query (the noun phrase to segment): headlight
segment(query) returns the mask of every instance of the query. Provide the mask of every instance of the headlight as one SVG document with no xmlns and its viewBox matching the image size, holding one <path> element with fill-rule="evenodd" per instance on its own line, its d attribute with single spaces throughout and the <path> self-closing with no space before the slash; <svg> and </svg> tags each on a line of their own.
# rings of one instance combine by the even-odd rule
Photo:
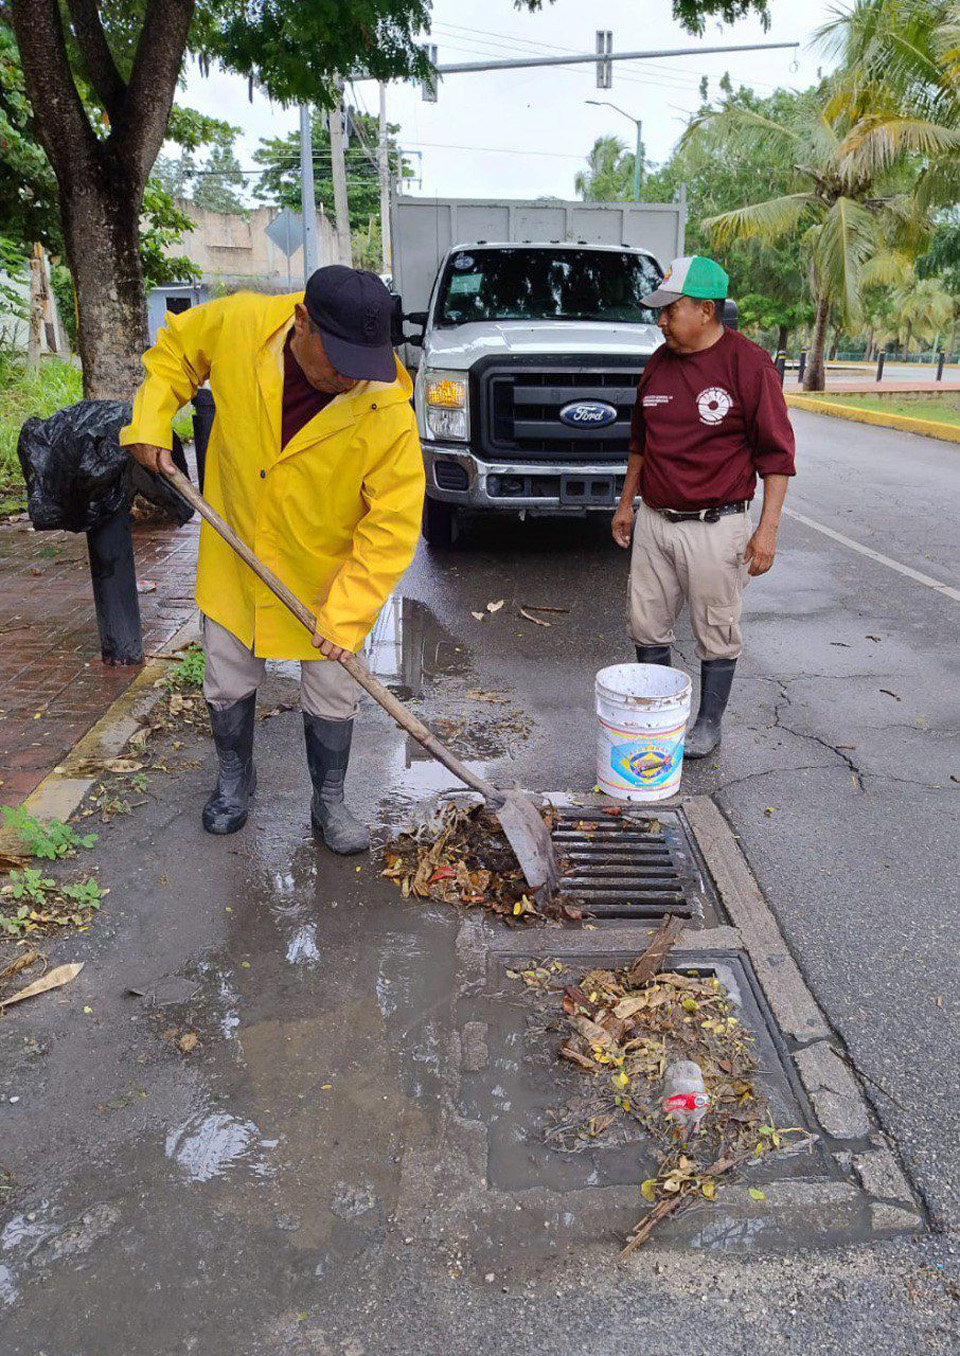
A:
<svg viewBox="0 0 960 1356">
<path fill-rule="evenodd" d="M 428 436 L 440 440 L 468 441 L 469 436 L 469 404 L 467 379 L 465 373 L 429 370 L 424 373 L 423 386 L 423 396 L 426 428 Z"/>
</svg>

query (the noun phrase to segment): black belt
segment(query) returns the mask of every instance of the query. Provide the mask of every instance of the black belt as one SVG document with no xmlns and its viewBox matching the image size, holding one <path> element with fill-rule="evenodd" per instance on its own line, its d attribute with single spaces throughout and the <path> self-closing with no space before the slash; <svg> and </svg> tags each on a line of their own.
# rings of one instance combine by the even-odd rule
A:
<svg viewBox="0 0 960 1356">
<path fill-rule="evenodd" d="M 697 511 L 676 511 L 668 509 L 660 509 L 654 510 L 672 522 L 697 520 L 707 522 L 717 522 L 721 516 L 747 511 L 750 501 L 738 501 Z"/>
</svg>

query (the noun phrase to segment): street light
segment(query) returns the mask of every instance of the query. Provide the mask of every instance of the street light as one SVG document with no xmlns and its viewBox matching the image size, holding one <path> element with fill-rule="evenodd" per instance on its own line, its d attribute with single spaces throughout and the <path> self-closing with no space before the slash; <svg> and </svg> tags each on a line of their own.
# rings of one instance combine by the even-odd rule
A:
<svg viewBox="0 0 960 1356">
<path fill-rule="evenodd" d="M 640 201 L 641 183 L 642 148 L 641 132 L 642 128 L 642 121 L 634 117 L 610 101 L 600 101 L 588 99 L 586 103 L 596 106 L 609 106 L 630 120 L 636 127 L 636 141 L 634 187 L 634 201 Z"/>
</svg>

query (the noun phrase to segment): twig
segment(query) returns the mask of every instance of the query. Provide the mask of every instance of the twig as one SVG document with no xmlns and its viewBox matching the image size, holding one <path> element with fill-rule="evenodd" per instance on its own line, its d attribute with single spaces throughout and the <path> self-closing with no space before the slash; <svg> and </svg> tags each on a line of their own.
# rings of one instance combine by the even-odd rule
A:
<svg viewBox="0 0 960 1356">
<path fill-rule="evenodd" d="M 630 1254 L 642 1245 L 661 1221 L 676 1210 L 681 1204 L 690 1202 L 697 1193 L 693 1191 L 662 1199 L 646 1217 L 635 1226 L 620 1254 L 621 1260 Z M 703 1171 L 701 1178 L 716 1178 L 747 1161 L 754 1155 L 752 1150 L 736 1156 L 718 1159 Z"/>
</svg>

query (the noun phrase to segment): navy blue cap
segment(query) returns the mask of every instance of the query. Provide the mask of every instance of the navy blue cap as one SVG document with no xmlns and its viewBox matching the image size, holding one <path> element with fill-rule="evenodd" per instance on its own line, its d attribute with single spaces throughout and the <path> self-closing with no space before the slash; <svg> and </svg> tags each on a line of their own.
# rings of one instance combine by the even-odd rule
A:
<svg viewBox="0 0 960 1356">
<path fill-rule="evenodd" d="M 391 342 L 392 299 L 382 280 L 373 272 L 335 264 L 316 269 L 306 283 L 304 302 L 308 314 L 320 332 L 326 354 L 332 364 L 343 376 L 359 380 L 395 381 L 396 363 Z"/>
</svg>

